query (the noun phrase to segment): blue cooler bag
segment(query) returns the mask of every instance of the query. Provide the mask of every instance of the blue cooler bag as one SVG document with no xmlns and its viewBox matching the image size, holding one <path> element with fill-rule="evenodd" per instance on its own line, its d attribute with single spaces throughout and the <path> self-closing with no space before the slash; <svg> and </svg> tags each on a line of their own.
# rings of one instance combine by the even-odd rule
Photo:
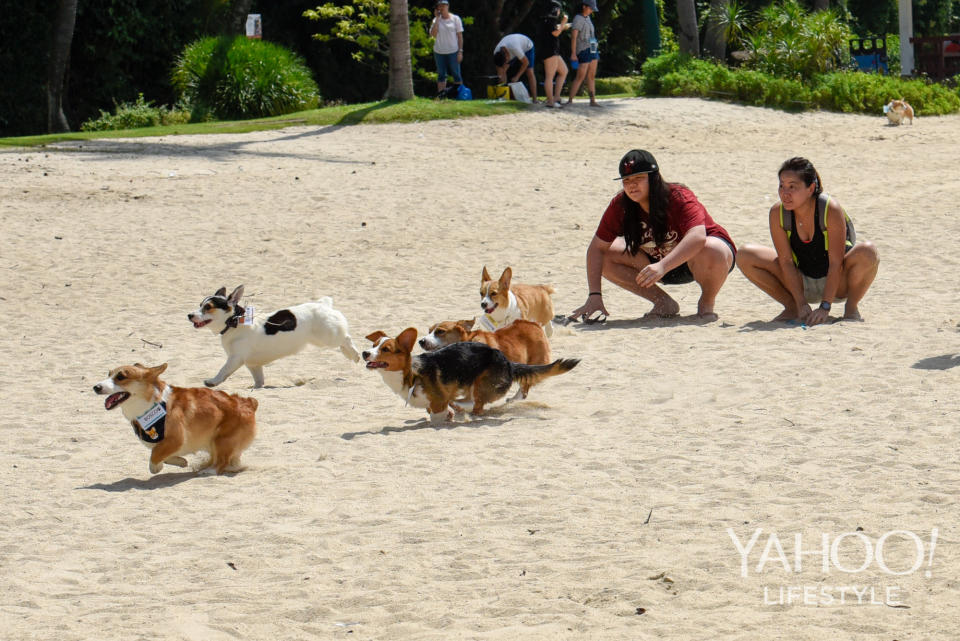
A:
<svg viewBox="0 0 960 641">
<path fill-rule="evenodd" d="M 472 100 L 472 93 L 470 89 L 464 84 L 460 84 L 457 94 L 457 100 Z"/>
</svg>

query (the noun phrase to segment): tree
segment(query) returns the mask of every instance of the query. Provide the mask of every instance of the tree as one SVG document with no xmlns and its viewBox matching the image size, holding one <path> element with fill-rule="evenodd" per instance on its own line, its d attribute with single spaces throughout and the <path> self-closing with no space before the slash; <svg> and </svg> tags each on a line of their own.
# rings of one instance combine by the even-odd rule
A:
<svg viewBox="0 0 960 641">
<path fill-rule="evenodd" d="M 414 98 L 410 42 L 410 28 L 408 14 L 408 0 L 390 0 L 390 27 L 388 39 L 389 43 L 389 76 L 386 98 L 396 100 L 409 100 Z"/>
<path fill-rule="evenodd" d="M 77 9 L 77 0 L 59 0 L 54 23 L 49 56 L 47 76 L 47 129 L 49 133 L 56 133 L 70 131 L 69 124 L 63 111 L 63 102 L 66 74 L 76 19 Z"/>
<path fill-rule="evenodd" d="M 697 22 L 695 0 L 677 0 L 678 34 L 679 47 L 681 52 L 697 57 L 700 55 L 699 42 L 699 35 Z"/>
<path fill-rule="evenodd" d="M 230 35 L 237 34 L 244 34 L 247 15 L 249 14 L 253 0 L 235 0 L 229 8 L 225 28 L 225 32 Z"/>
<path fill-rule="evenodd" d="M 726 54 L 726 30 L 723 21 L 728 9 L 729 0 L 711 0 L 710 4 L 706 30 L 704 40 L 704 49 L 708 56 L 717 60 L 724 61 Z"/>
<path fill-rule="evenodd" d="M 822 11 L 830 9 L 830 4 L 829 0 L 814 0 L 813 7 L 815 11 Z"/>
</svg>

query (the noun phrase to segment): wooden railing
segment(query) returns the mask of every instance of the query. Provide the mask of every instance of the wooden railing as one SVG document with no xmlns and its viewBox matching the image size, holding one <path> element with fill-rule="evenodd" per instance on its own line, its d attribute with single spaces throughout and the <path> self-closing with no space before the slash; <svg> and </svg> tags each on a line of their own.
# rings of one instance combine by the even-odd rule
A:
<svg viewBox="0 0 960 641">
<path fill-rule="evenodd" d="M 910 38 L 910 42 L 914 45 L 916 71 L 937 80 L 941 80 L 960 74 L 960 34 L 953 35 L 921 37 Z"/>
</svg>

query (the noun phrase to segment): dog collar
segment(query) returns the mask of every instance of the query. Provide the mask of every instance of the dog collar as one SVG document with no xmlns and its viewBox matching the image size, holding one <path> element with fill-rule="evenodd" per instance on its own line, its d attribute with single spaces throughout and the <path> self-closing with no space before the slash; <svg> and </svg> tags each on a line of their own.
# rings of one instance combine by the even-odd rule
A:
<svg viewBox="0 0 960 641">
<path fill-rule="evenodd" d="M 221 335 L 225 334 L 229 329 L 237 327 L 240 321 L 240 319 L 244 317 L 246 311 L 244 307 L 237 305 L 234 308 L 233 315 L 226 320 L 225 327 L 220 333 Z"/>
</svg>

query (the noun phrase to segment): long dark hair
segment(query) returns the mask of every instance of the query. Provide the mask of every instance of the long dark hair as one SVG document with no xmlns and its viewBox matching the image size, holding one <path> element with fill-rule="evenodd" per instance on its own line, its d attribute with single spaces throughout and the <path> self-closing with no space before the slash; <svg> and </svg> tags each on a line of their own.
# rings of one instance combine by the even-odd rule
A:
<svg viewBox="0 0 960 641">
<path fill-rule="evenodd" d="M 817 171 L 808 159 L 801 157 L 793 157 L 784 162 L 781 166 L 778 172 L 778 180 L 784 171 L 791 171 L 799 175 L 807 186 L 815 183 L 816 185 L 812 198 L 816 199 L 823 191 L 822 181 Z"/>
<path fill-rule="evenodd" d="M 652 228 L 655 243 L 660 246 L 664 241 L 668 230 L 667 215 L 673 184 L 664 181 L 660 172 L 656 171 L 648 174 L 649 190 L 650 224 Z M 624 207 L 625 211 L 623 233 L 627 251 L 632 255 L 636 255 L 640 248 L 642 240 L 643 226 L 641 222 L 642 207 L 624 194 Z"/>
</svg>

